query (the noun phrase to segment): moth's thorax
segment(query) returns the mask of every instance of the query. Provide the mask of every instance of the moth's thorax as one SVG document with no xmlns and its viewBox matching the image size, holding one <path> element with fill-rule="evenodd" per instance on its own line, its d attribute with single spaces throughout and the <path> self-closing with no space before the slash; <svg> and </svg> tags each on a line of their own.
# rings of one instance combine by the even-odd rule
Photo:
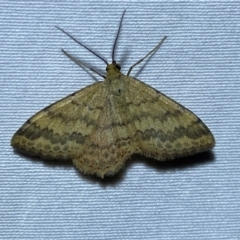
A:
<svg viewBox="0 0 240 240">
<path fill-rule="evenodd" d="M 107 73 L 105 81 L 106 86 L 109 90 L 110 94 L 113 95 L 120 96 L 124 94 L 125 90 L 125 82 L 126 76 L 121 73 L 120 70 L 121 66 L 114 62 L 113 63 L 108 65 L 106 69 Z"/>
</svg>

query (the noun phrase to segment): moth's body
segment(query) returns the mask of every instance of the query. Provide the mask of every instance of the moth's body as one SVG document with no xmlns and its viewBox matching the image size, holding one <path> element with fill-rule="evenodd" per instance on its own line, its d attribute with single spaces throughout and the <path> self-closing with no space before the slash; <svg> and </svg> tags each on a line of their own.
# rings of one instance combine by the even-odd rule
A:
<svg viewBox="0 0 240 240">
<path fill-rule="evenodd" d="M 190 111 L 173 100 L 140 81 L 129 76 L 132 68 L 141 62 L 156 51 L 167 37 L 162 39 L 157 46 L 130 68 L 127 75 L 121 74 L 119 66 L 114 59 L 114 52 L 125 11 L 122 16 L 112 52 L 112 63 L 110 64 L 104 59 L 63 30 L 58 28 L 72 39 L 107 63 L 106 74 L 104 81 L 93 84 L 53 104 L 34 115 L 15 133 L 11 141 L 13 147 L 30 155 L 37 156 L 47 159 L 61 160 L 72 160 L 74 165 L 81 171 L 87 174 L 95 174 L 103 178 L 106 175 L 112 175 L 118 171 L 132 154 L 140 154 L 160 160 L 171 159 L 208 150 L 216 144 L 213 135 L 203 122 Z M 62 49 L 65 55 L 75 62 L 74 58 Z M 101 75 L 97 71 L 89 69 Z"/>
<path fill-rule="evenodd" d="M 213 136 L 210 131 L 200 119 L 187 109 L 156 90 L 138 80 L 125 75 L 121 73 L 117 64 L 108 64 L 106 80 L 93 84 L 53 104 L 36 114 L 25 123 L 14 135 L 11 143 L 13 147 L 30 155 L 38 156 L 47 159 L 55 159 L 72 160 L 75 166 L 81 171 L 88 174 L 96 174 L 101 177 L 114 174 L 123 166 L 125 162 L 132 154 L 137 153 L 160 160 L 171 159 L 208 150 L 214 146 L 215 142 Z"/>
</svg>

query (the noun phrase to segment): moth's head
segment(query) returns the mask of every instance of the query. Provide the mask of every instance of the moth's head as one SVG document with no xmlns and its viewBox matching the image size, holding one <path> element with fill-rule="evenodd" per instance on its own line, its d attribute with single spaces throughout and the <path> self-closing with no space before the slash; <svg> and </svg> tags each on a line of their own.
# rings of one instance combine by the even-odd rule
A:
<svg viewBox="0 0 240 240">
<path fill-rule="evenodd" d="M 116 63 L 116 61 L 111 62 L 113 63 L 107 65 L 106 70 L 107 73 L 114 72 L 120 72 L 121 68 L 120 64 Z"/>
</svg>

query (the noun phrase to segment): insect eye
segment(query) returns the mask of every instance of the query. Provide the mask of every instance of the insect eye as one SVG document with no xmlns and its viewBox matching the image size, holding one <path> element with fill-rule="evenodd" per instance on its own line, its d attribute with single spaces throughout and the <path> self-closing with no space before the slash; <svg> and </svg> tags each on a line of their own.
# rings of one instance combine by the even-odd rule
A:
<svg viewBox="0 0 240 240">
<path fill-rule="evenodd" d="M 118 64 L 116 64 L 116 68 L 119 70 L 121 70 L 121 66 Z"/>
</svg>

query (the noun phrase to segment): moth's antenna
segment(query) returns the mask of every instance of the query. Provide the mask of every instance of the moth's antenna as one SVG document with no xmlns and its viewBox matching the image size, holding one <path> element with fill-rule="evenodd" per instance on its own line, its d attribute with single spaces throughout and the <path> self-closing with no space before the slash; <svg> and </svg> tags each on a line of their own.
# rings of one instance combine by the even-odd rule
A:
<svg viewBox="0 0 240 240">
<path fill-rule="evenodd" d="M 72 56 L 63 49 L 60 50 L 65 54 L 63 55 L 65 55 L 72 61 L 78 65 L 83 68 L 86 68 L 102 77 L 105 79 L 106 77 L 100 73 L 96 70 L 88 66 L 82 62 L 78 60 Z"/>
<path fill-rule="evenodd" d="M 96 53 L 92 50 L 76 39 L 64 30 L 57 26 L 56 27 L 56 28 L 63 32 L 65 34 L 77 43 L 89 51 L 100 59 L 107 65 L 108 65 L 108 62 L 103 58 Z"/>
<path fill-rule="evenodd" d="M 115 40 L 112 51 L 112 62 L 115 62 L 114 55 L 115 57 L 115 50 L 118 39 L 120 32 L 121 28 L 124 15 L 126 11 L 127 10 L 124 10 L 121 18 L 117 34 Z"/>
<path fill-rule="evenodd" d="M 156 46 L 141 59 L 136 62 L 136 63 L 131 66 L 127 74 L 127 76 L 129 76 L 132 70 L 135 66 L 139 64 L 151 55 L 153 55 L 160 47 L 163 43 L 164 41 L 167 37 L 168 36 L 164 36 L 161 41 L 156 45 L 158 46 Z"/>
</svg>

